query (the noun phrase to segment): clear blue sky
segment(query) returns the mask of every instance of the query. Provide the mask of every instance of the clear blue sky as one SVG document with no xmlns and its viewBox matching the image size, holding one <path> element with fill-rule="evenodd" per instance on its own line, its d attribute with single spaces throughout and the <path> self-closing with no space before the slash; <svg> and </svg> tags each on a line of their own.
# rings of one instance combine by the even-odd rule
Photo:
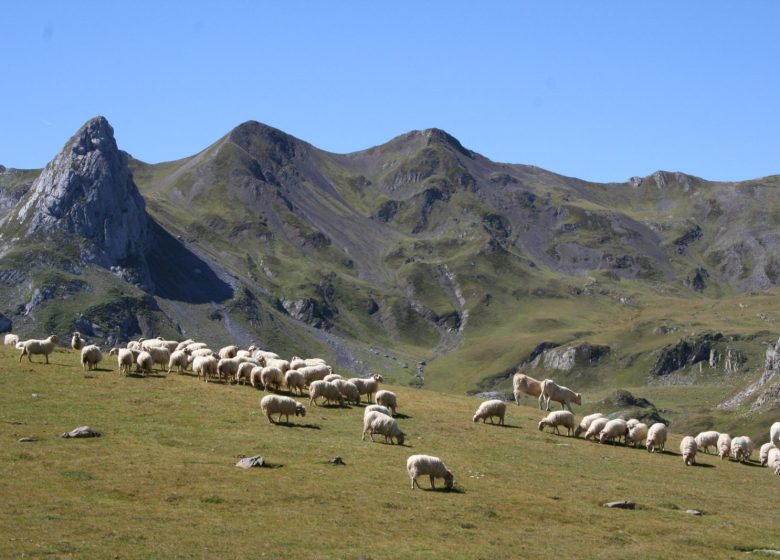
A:
<svg viewBox="0 0 780 560">
<path fill-rule="evenodd" d="M 533 164 L 568 175 L 599 181 L 620 181 L 660 169 L 684 171 L 711 179 L 736 180 L 780 173 L 780 2 L 565 2 L 293 1 L 271 2 L 58 2 L 4 2 L 0 32 L 0 164 L 20 168 L 44 166 L 83 122 L 99 113 L 111 121 L 121 148 L 149 163 L 175 159 L 196 153 L 245 120 L 260 120 L 329 151 L 347 152 L 370 147 L 412 129 L 443 127 L 468 147 L 496 161 Z"/>
</svg>

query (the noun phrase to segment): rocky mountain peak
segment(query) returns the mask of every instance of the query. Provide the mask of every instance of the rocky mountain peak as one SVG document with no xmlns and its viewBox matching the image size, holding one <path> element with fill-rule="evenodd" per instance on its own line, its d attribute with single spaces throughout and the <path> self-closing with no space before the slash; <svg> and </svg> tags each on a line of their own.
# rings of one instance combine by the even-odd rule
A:
<svg viewBox="0 0 780 560">
<path fill-rule="evenodd" d="M 112 128 L 104 117 L 96 117 L 85 123 L 36 179 L 27 194 L 19 203 L 18 210 L 3 226 L 2 237 L 9 238 L 12 229 L 14 235 L 35 236 L 48 240 L 63 242 L 63 237 L 72 236 L 80 237 L 81 263 L 94 263 L 113 270 L 134 283 L 149 286 L 145 255 L 152 238 L 150 220 L 145 209 L 145 204 L 134 182 L 128 163 L 128 155 L 118 149 Z"/>
</svg>

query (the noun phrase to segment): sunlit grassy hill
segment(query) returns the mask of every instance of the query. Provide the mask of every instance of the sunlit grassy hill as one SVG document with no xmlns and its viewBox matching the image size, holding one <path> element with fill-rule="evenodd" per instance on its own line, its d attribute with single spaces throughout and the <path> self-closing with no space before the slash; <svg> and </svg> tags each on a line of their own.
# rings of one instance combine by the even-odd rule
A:
<svg viewBox="0 0 780 560">
<path fill-rule="evenodd" d="M 470 422 L 479 399 L 386 384 L 399 397 L 399 425 L 408 434 L 406 446 L 360 441 L 363 407 L 308 407 L 306 418 L 297 418 L 288 426 L 270 424 L 259 411 L 261 392 L 248 387 L 200 382 L 190 375 L 119 376 L 108 356 L 97 371 L 84 373 L 74 352 L 56 351 L 49 364 L 18 362 L 14 348 L 0 347 L 0 496 L 0 557 L 98 558 L 201 557 L 336 558 L 670 558 L 734 558 L 754 549 L 780 549 L 780 514 L 774 504 L 780 494 L 780 480 L 755 464 L 743 465 L 700 454 L 698 467 L 685 467 L 677 453 L 681 433 L 673 433 L 664 454 L 649 454 L 644 450 L 597 444 L 537 431 L 541 414 L 534 401 L 508 408 L 506 428 Z M 456 492 L 411 490 L 405 467 L 406 458 L 415 452 L 440 456 L 455 473 Z M 260 454 L 277 468 L 244 470 L 233 467 L 239 456 Z M 104 436 L 87 440 L 60 440 L 59 434 L 86 423 Z M 636 511 L 607 509 L 604 502 L 627 499 L 637 502 Z M 661 387 L 650 396 L 660 408 L 681 394 L 667 395 Z M 343 457 L 345 467 L 327 463 L 335 455 Z M 700 518 L 686 513 L 687 508 L 705 512 Z M 34 437 L 33 443 L 19 443 L 21 437 Z M 687 395 L 695 407 L 695 391 Z"/>
</svg>

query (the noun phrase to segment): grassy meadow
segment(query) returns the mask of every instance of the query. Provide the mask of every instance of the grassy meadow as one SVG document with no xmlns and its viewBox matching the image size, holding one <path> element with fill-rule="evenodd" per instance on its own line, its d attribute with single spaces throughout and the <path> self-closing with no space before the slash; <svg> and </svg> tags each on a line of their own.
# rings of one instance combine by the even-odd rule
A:
<svg viewBox="0 0 780 560">
<path fill-rule="evenodd" d="M 408 436 L 404 447 L 360 441 L 363 407 L 307 407 L 308 414 L 285 425 L 271 425 L 258 409 L 261 392 L 249 387 L 200 382 L 190 375 L 119 376 L 107 355 L 97 371 L 84 373 L 75 353 L 59 349 L 47 365 L 17 361 L 17 350 L 3 346 L 0 350 L 0 493 L 0 558 L 422 558 L 735 558 L 752 549 L 780 550 L 780 513 L 776 507 L 780 492 L 780 479 L 756 464 L 743 465 L 700 454 L 700 467 L 685 467 L 677 452 L 681 435 L 673 433 L 663 455 L 538 432 L 536 425 L 542 415 L 530 398 L 526 406 L 509 406 L 505 427 L 471 423 L 478 399 L 388 385 L 399 397 L 399 424 Z M 404 461 L 413 453 L 439 455 L 455 473 L 455 492 L 433 491 L 411 489 Z M 99 439 L 61 440 L 59 434 L 86 423 L 104 434 Z M 276 468 L 243 470 L 233 467 L 240 456 L 260 454 Z M 627 499 L 637 502 L 636 511 L 604 508 L 604 502 Z M 652 395 L 657 406 L 665 406 L 663 390 Z M 328 459 L 341 455 L 345 466 L 330 465 Z M 685 513 L 690 507 L 705 512 L 699 517 Z M 34 437 L 33 443 L 19 443 L 21 437 Z"/>
</svg>

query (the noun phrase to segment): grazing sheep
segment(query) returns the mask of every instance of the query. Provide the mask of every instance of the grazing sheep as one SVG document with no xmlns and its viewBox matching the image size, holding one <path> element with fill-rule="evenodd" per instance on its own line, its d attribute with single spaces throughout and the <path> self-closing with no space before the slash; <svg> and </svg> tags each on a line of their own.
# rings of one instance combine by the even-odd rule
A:
<svg viewBox="0 0 780 560">
<path fill-rule="evenodd" d="M 695 459 L 697 448 L 697 443 L 694 437 L 690 436 L 685 436 L 680 443 L 680 451 L 685 465 L 690 466 L 695 465 Z"/>
<path fill-rule="evenodd" d="M 542 382 L 541 389 L 541 393 L 539 397 L 540 409 L 542 401 L 545 401 L 546 410 L 550 410 L 549 406 L 551 400 L 560 403 L 562 409 L 567 408 L 572 412 L 571 405 L 572 402 L 581 406 L 581 394 L 577 393 L 566 387 L 559 385 L 550 379 L 546 379 Z"/>
<path fill-rule="evenodd" d="M 632 427 L 640 422 L 639 420 L 635 418 L 632 418 L 626 421 L 627 430 L 628 429 L 629 431 Z"/>
<path fill-rule="evenodd" d="M 345 380 L 341 375 L 337 374 L 329 374 L 322 379 L 325 381 L 333 381 L 338 379 L 339 380 Z"/>
<path fill-rule="evenodd" d="M 699 433 L 695 438 L 696 443 L 698 449 L 702 450 L 709 455 L 709 447 L 717 447 L 717 443 L 720 435 L 718 431 L 705 431 Z"/>
<path fill-rule="evenodd" d="M 236 357 L 239 347 L 235 345 L 232 345 L 221 348 L 218 353 L 220 359 L 228 359 Z"/>
<path fill-rule="evenodd" d="M 308 386 L 314 381 L 321 380 L 326 376 L 332 372 L 331 368 L 324 364 L 322 364 L 297 368 L 304 376 L 305 385 Z"/>
<path fill-rule="evenodd" d="M 600 418 L 605 418 L 604 414 L 600 413 L 595 413 L 586 416 L 582 419 L 578 426 L 575 430 L 575 437 L 578 437 L 581 433 L 586 432 L 589 428 L 593 421 Z"/>
<path fill-rule="evenodd" d="M 530 396 L 538 398 L 541 394 L 541 382 L 538 380 L 521 373 L 516 373 L 513 377 L 513 392 L 516 404 L 519 406 L 519 401 L 522 394 L 526 394 Z"/>
<path fill-rule="evenodd" d="M 145 351 L 149 353 L 152 357 L 154 366 L 161 366 L 157 369 L 164 369 L 168 366 L 170 359 L 170 353 L 167 347 L 161 346 L 144 346 Z"/>
<path fill-rule="evenodd" d="M 506 403 L 497 399 L 485 401 L 480 404 L 472 418 L 472 421 L 476 423 L 481 419 L 485 423 L 487 419 L 490 419 L 492 425 L 494 423 L 493 418 L 498 417 L 499 421 L 499 425 L 504 425 L 504 421 L 506 409 Z M 380 391 L 377 395 L 377 404 L 388 406 L 387 403 L 379 402 L 378 398 L 380 393 L 383 393 L 387 391 Z M 395 415 L 395 409 L 393 405 L 392 410 Z"/>
<path fill-rule="evenodd" d="M 71 348 L 76 351 L 80 350 L 85 346 L 85 341 L 81 337 L 80 332 L 74 332 L 72 336 L 71 343 Z"/>
<path fill-rule="evenodd" d="M 110 349 L 109 355 L 116 355 L 117 357 L 118 366 L 120 375 L 123 374 L 128 375 L 132 370 L 133 363 L 135 362 L 133 351 L 125 348 L 115 348 Z"/>
<path fill-rule="evenodd" d="M 252 358 L 256 360 L 260 360 L 260 358 L 267 359 L 278 359 L 281 357 L 277 354 L 272 352 L 260 350 L 255 348 L 252 351 Z"/>
<path fill-rule="evenodd" d="M 19 341 L 19 336 L 15 334 L 6 334 L 4 338 L 4 344 L 7 345 L 11 345 L 15 346 Z"/>
<path fill-rule="evenodd" d="M 175 350 L 170 356 L 168 363 L 168 367 L 167 372 L 170 373 L 174 366 L 177 368 L 177 373 L 181 374 L 185 370 L 186 370 L 189 364 L 189 358 L 187 354 L 182 350 Z"/>
<path fill-rule="evenodd" d="M 45 356 L 45 363 L 48 364 L 48 355 L 54 351 L 58 338 L 56 335 L 51 335 L 46 339 L 32 339 L 21 342 L 18 343 L 16 347 L 22 350 L 19 359 L 19 363 L 25 355 L 28 357 L 28 361 L 32 361 L 30 356 L 37 354 L 41 354 Z"/>
<path fill-rule="evenodd" d="M 140 351 L 136 357 L 137 371 L 141 373 L 151 373 L 153 369 L 154 364 L 154 360 L 152 356 L 149 352 L 145 351 Z"/>
<path fill-rule="evenodd" d="M 241 357 L 245 358 L 252 359 L 252 354 L 249 350 L 245 350 L 241 349 L 236 352 L 236 356 L 234 357 Z"/>
<path fill-rule="evenodd" d="M 311 383 L 309 387 L 310 405 L 316 405 L 316 399 L 320 397 L 324 398 L 325 403 L 337 401 L 340 407 L 344 405 L 343 397 L 337 386 L 334 383 L 318 380 Z"/>
<path fill-rule="evenodd" d="M 262 389 L 266 389 L 262 381 L 262 376 L 263 366 L 254 366 L 250 372 L 250 383 L 252 387 Z"/>
<path fill-rule="evenodd" d="M 168 350 L 169 354 L 177 350 L 179 344 L 177 341 L 169 340 L 165 340 L 160 337 L 156 337 L 158 338 L 145 340 L 141 344 L 142 349 L 149 351 L 152 348 L 163 348 Z"/>
<path fill-rule="evenodd" d="M 748 443 L 746 437 L 736 437 L 732 439 L 731 446 L 731 455 L 736 461 L 744 463 L 748 460 L 750 455 Z"/>
<path fill-rule="evenodd" d="M 368 402 L 370 402 L 373 395 L 378 389 L 379 383 L 383 382 L 382 376 L 378 374 L 375 374 L 368 378 L 352 378 L 348 380 L 357 386 L 361 395 L 367 395 Z"/>
<path fill-rule="evenodd" d="M 770 440 L 776 447 L 780 449 L 780 420 L 779 422 L 775 422 L 771 425 L 770 430 Z"/>
<path fill-rule="evenodd" d="M 216 353 L 212 350 L 208 348 L 202 348 L 191 351 L 184 350 L 192 357 L 205 356 L 216 356 Z"/>
<path fill-rule="evenodd" d="M 87 345 L 82 348 L 81 355 L 81 362 L 85 372 L 96 368 L 97 364 L 102 360 L 102 353 L 99 347 L 95 345 Z"/>
<path fill-rule="evenodd" d="M 266 366 L 261 370 L 260 379 L 265 390 L 268 391 L 272 388 L 276 391 L 280 390 L 285 378 L 283 373 L 279 368 Z"/>
<path fill-rule="evenodd" d="M 246 382 L 250 381 L 251 376 L 251 372 L 256 366 L 255 362 L 248 361 L 240 364 L 236 373 L 235 380 L 237 384 L 246 384 Z"/>
<path fill-rule="evenodd" d="M 391 416 L 390 410 L 383 406 L 379 405 L 367 405 L 364 410 L 364 419 L 370 413 L 375 411 L 386 415 Z"/>
<path fill-rule="evenodd" d="M 606 425 L 609 420 L 605 417 L 601 417 L 593 420 L 590 425 L 586 432 L 585 437 L 586 440 L 590 440 L 592 437 L 595 441 L 600 432 Z"/>
<path fill-rule="evenodd" d="M 201 342 L 193 342 L 186 346 L 185 350 L 190 353 L 194 352 L 196 350 L 208 348 L 208 344 Z"/>
<path fill-rule="evenodd" d="M 392 415 L 395 416 L 397 411 L 397 397 L 395 393 L 387 390 L 379 390 L 375 396 L 375 403 L 386 407 L 392 411 Z M 500 416 L 501 424 L 503 424 L 504 413 L 502 409 L 501 414 L 494 414 L 494 416 Z M 359 389 L 358 391 L 358 400 L 359 398 Z M 492 417 L 491 422 L 492 424 Z"/>
<path fill-rule="evenodd" d="M 618 419 L 609 420 L 599 434 L 599 443 L 603 443 L 606 441 L 613 441 L 617 439 L 619 444 L 620 437 L 624 437 L 624 443 L 625 445 L 625 440 L 628 430 L 626 421 L 618 418 Z"/>
<path fill-rule="evenodd" d="M 290 363 L 290 369 L 299 369 L 303 367 L 318 365 L 327 365 L 324 359 L 318 358 L 314 358 L 304 359 L 296 356 L 291 358 Z"/>
<path fill-rule="evenodd" d="M 541 432 L 546 427 L 552 427 L 554 432 L 560 436 L 559 426 L 564 426 L 567 430 L 567 436 L 571 436 L 575 429 L 575 418 L 573 412 L 563 410 L 550 412 L 544 419 L 539 422 L 538 427 Z"/>
<path fill-rule="evenodd" d="M 364 424 L 362 438 L 364 441 L 366 433 L 368 433 L 372 442 L 374 441 L 373 434 L 384 435 L 386 444 L 389 440 L 392 444 L 394 437 L 397 441 L 398 445 L 403 445 L 404 441 L 405 435 L 399 428 L 395 419 L 378 411 L 374 411 L 364 416 Z"/>
<path fill-rule="evenodd" d="M 718 454 L 721 460 L 723 460 L 729 456 L 731 449 L 731 445 L 732 439 L 729 434 L 725 433 L 721 433 L 718 438 L 717 445 Z"/>
<path fill-rule="evenodd" d="M 445 482 L 445 489 L 452 489 L 455 480 L 452 473 L 446 466 L 440 458 L 427 455 L 412 455 L 407 460 L 407 470 L 411 479 L 411 488 L 420 487 L 417 478 L 424 475 L 429 475 L 432 489 L 435 489 L 434 478 L 443 478 Z"/>
<path fill-rule="evenodd" d="M 175 350 L 185 350 L 188 345 L 193 343 L 196 342 L 192 339 L 186 339 L 186 340 L 179 342 L 176 347 Z"/>
<path fill-rule="evenodd" d="M 750 460 L 753 453 L 755 449 L 755 445 L 752 439 L 748 436 L 742 436 L 742 437 L 745 441 L 747 445 L 748 450 L 747 455 L 747 459 Z"/>
<path fill-rule="evenodd" d="M 759 454 L 759 461 L 762 466 L 766 466 L 768 462 L 768 456 L 771 449 L 776 449 L 775 445 L 771 442 L 767 442 L 761 446 Z"/>
<path fill-rule="evenodd" d="M 359 405 L 361 398 L 358 388 L 352 383 L 341 378 L 335 379 L 329 382 L 327 378 L 322 381 L 333 383 L 338 389 L 347 402 Z M 293 372 L 297 370 L 289 370 Z"/>
<path fill-rule="evenodd" d="M 239 358 L 223 358 L 218 360 L 218 372 L 220 379 L 224 379 L 226 383 L 235 378 L 236 374 L 241 363 L 243 363 L 243 359 Z"/>
<path fill-rule="evenodd" d="M 305 383 L 303 375 L 300 371 L 293 369 L 289 369 L 285 374 L 285 385 L 289 388 L 287 389 L 292 393 L 296 388 L 299 395 L 302 395 Z"/>
<path fill-rule="evenodd" d="M 203 375 L 204 382 L 208 382 L 210 376 L 216 376 L 219 374 L 218 369 L 218 361 L 215 356 L 210 355 L 208 356 L 197 356 L 193 361 L 193 371 L 199 379 Z"/>
<path fill-rule="evenodd" d="M 771 471 L 776 475 L 780 475 L 780 448 L 775 447 L 769 451 L 767 461 L 767 465 Z"/>
<path fill-rule="evenodd" d="M 626 444 L 631 444 L 636 447 L 644 442 L 647 437 L 648 431 L 648 426 L 644 423 L 638 422 L 632 426 L 628 428 L 628 432 L 626 438 Z"/>
<path fill-rule="evenodd" d="M 648 452 L 659 451 L 664 452 L 665 444 L 668 434 L 668 430 L 665 424 L 659 422 L 653 424 L 648 431 L 646 442 L 646 447 Z"/>
<path fill-rule="evenodd" d="M 273 424 L 272 414 L 279 414 L 278 422 L 280 422 L 283 414 L 286 418 L 286 422 L 289 423 L 289 415 L 305 417 L 306 413 L 306 407 L 294 399 L 289 397 L 277 395 L 267 395 L 261 399 L 260 404 L 261 408 L 266 415 L 269 421 Z"/>
<path fill-rule="evenodd" d="M 141 346 L 141 342 L 139 341 L 129 341 L 126 346 L 126 348 L 135 351 L 139 351 L 142 349 Z"/>
</svg>

